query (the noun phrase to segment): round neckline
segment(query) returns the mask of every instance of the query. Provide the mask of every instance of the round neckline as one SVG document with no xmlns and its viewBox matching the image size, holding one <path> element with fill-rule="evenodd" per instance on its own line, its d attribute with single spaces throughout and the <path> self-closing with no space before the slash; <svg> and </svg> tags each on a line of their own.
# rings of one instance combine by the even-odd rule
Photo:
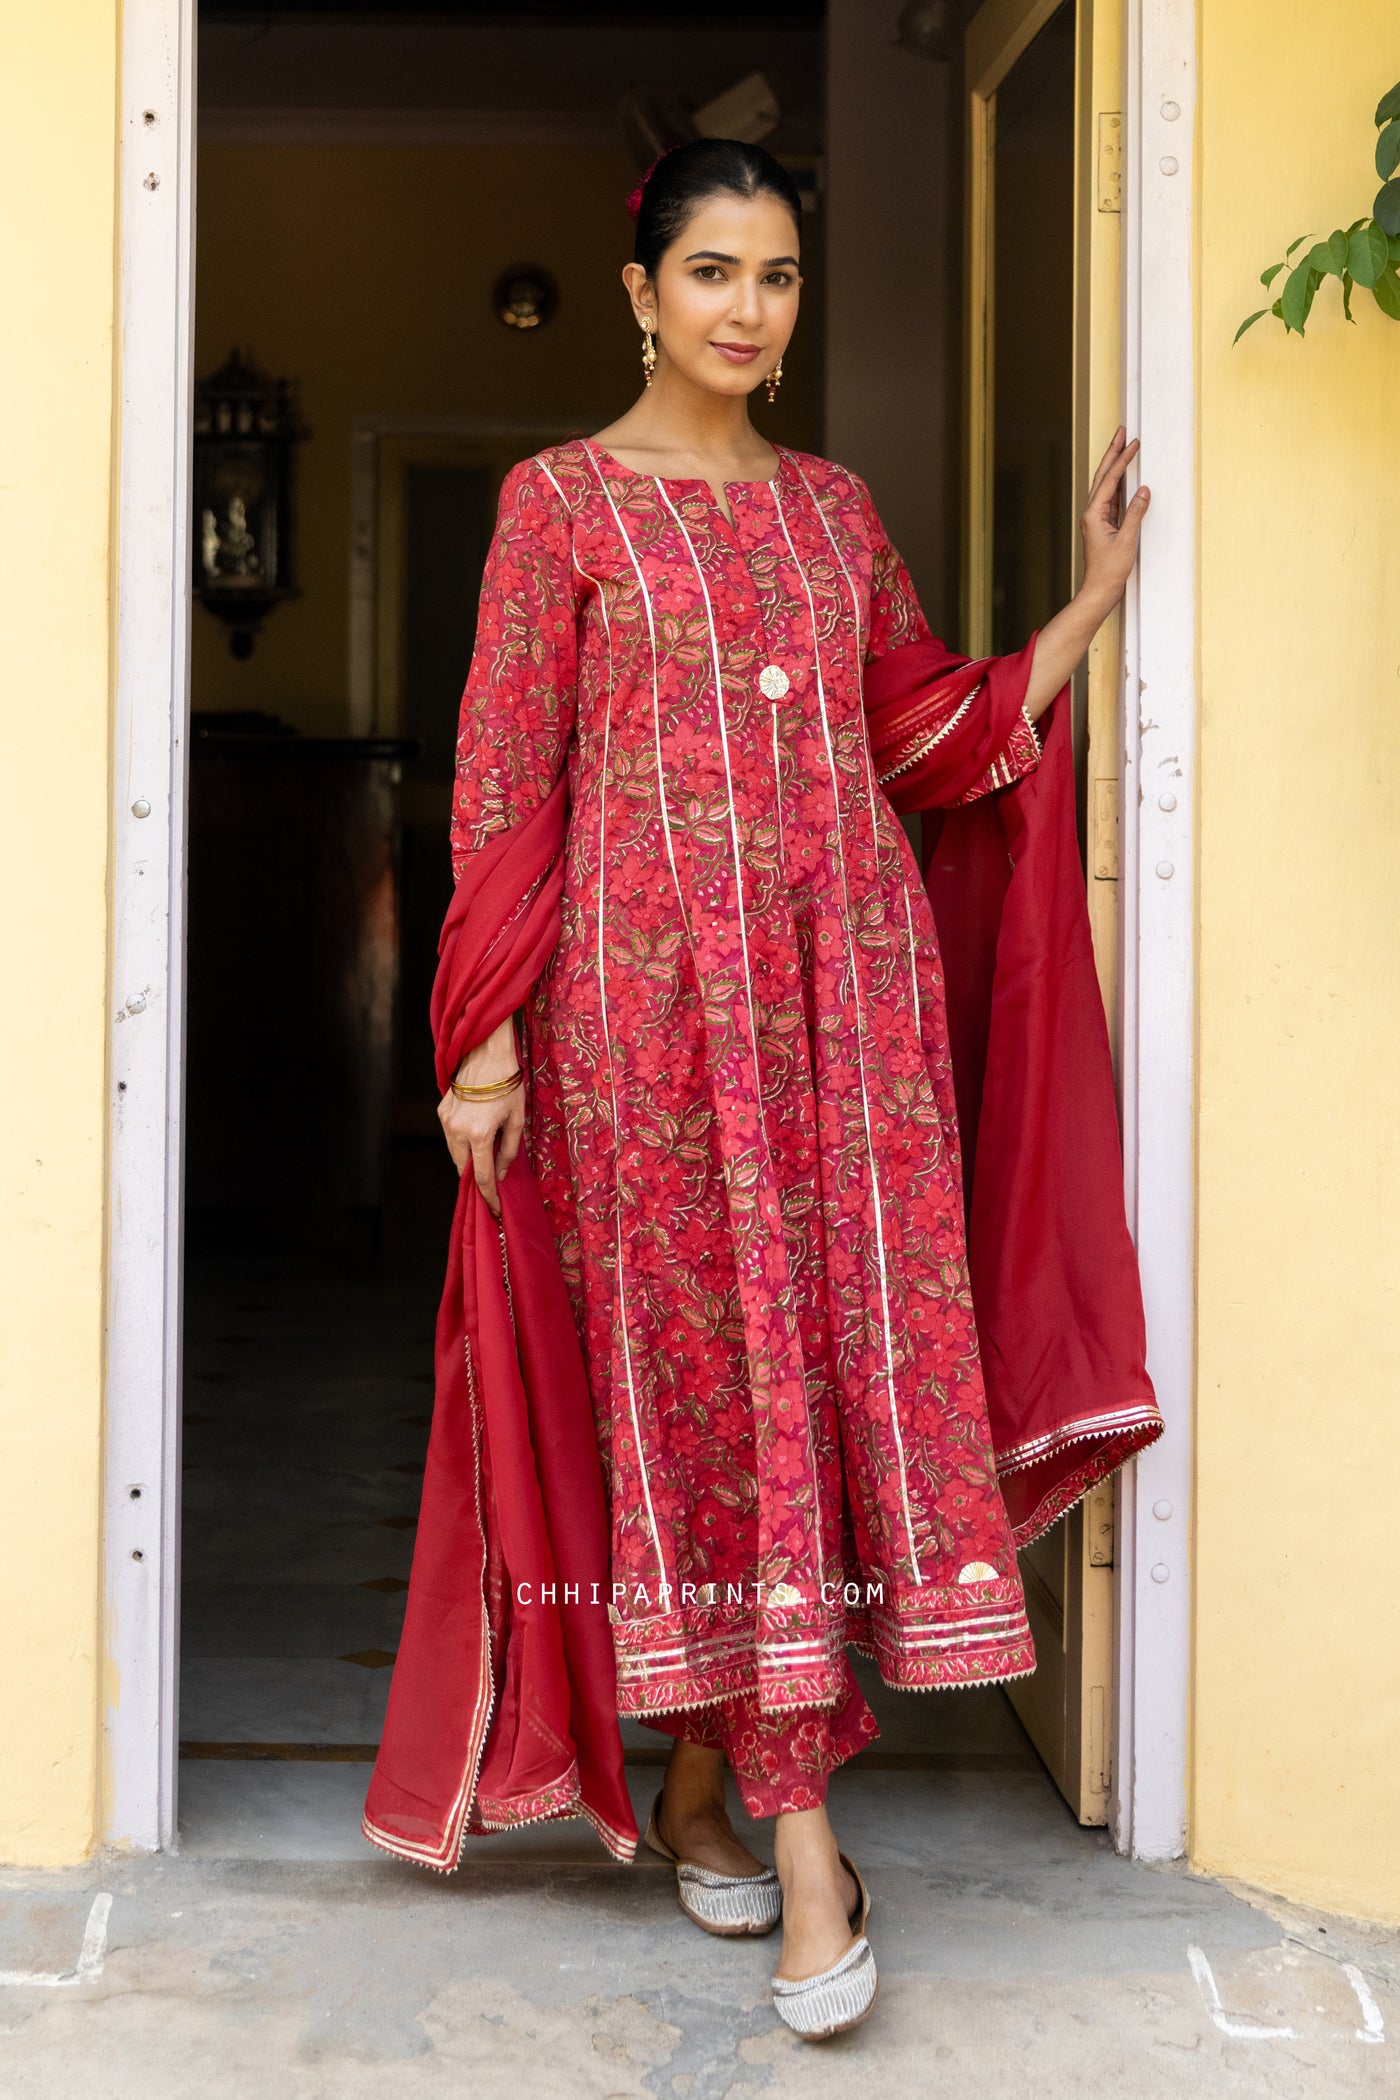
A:
<svg viewBox="0 0 1400 2100">
<path fill-rule="evenodd" d="M 630 479 L 646 480 L 677 488 L 700 487 L 713 496 L 713 485 L 703 476 L 686 477 L 657 475 L 628 467 L 593 437 L 586 437 L 581 441 L 598 459 L 611 467 L 619 474 Z M 753 479 L 726 480 L 718 485 L 725 490 L 774 487 L 781 477 L 787 462 L 787 449 L 774 445 L 778 458 L 778 469 L 775 475 Z"/>
</svg>

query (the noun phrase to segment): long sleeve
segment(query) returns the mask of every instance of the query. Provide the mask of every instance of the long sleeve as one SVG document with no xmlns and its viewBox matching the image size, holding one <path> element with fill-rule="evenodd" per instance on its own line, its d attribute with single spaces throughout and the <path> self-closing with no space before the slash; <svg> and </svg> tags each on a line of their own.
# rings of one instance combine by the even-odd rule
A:
<svg viewBox="0 0 1400 2100">
<path fill-rule="evenodd" d="M 542 803 L 563 768 L 576 716 L 577 614 L 570 525 L 562 500 L 546 472 L 532 459 L 513 468 L 502 485 L 496 529 L 484 568 L 474 654 L 461 703 L 451 835 L 453 873 L 459 878 L 465 860 L 496 833 L 522 820 Z"/>
<path fill-rule="evenodd" d="M 933 639 L 904 562 L 890 540 L 864 485 L 860 484 L 873 553 L 869 628 L 865 658 L 866 668 L 911 642 L 928 643 Z M 986 708 L 988 688 L 985 677 L 970 682 L 966 674 L 973 660 L 949 655 L 947 674 L 920 694 L 916 737 L 909 746 L 921 759 L 979 707 Z M 1036 768 L 1041 754 L 1041 741 L 1024 710 L 1015 719 L 1007 738 L 976 782 L 938 805 L 952 808 L 1008 785 Z M 1008 660 L 986 659 L 987 668 Z"/>
</svg>

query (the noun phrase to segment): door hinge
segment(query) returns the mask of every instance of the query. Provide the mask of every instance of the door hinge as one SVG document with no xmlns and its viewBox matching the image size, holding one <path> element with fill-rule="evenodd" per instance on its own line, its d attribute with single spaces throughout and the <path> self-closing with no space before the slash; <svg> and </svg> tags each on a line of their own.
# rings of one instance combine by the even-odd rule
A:
<svg viewBox="0 0 1400 2100">
<path fill-rule="evenodd" d="M 1084 1531 L 1087 1544 L 1089 1565 L 1112 1567 L 1114 1559 L 1114 1497 L 1112 1482 L 1097 1483 L 1084 1498 Z"/>
<path fill-rule="evenodd" d="M 1086 1775 L 1089 1793 L 1093 1795 L 1106 1795 L 1111 1789 L 1111 1742 L 1109 1732 L 1106 1687 L 1095 1684 L 1089 1688 L 1088 1715 L 1088 1729 L 1089 1739 Z"/>
<path fill-rule="evenodd" d="M 1121 211 L 1122 179 L 1122 118 L 1120 113 L 1099 113 L 1097 123 L 1097 209 L 1101 212 L 1117 213 Z"/>
<path fill-rule="evenodd" d="M 1095 778 L 1092 783 L 1092 851 L 1091 864 L 1093 876 L 1099 880 L 1117 880 L 1119 872 L 1119 781 L 1115 778 Z"/>
</svg>

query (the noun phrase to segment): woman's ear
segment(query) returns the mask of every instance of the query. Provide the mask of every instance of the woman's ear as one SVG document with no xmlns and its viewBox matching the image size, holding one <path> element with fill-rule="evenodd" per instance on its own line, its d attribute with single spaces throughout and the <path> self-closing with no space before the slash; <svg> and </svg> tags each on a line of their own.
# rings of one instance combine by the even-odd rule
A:
<svg viewBox="0 0 1400 2100">
<path fill-rule="evenodd" d="M 624 266 L 621 274 L 639 326 L 644 315 L 650 316 L 654 325 L 656 316 L 656 305 L 654 292 L 645 270 L 640 264 L 633 262 Z"/>
</svg>

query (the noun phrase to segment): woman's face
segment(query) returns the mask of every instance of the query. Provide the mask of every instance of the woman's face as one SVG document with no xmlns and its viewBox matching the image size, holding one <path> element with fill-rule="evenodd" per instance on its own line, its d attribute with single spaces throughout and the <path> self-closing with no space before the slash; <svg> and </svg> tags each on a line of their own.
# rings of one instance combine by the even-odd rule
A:
<svg viewBox="0 0 1400 2100">
<path fill-rule="evenodd" d="M 661 259 L 654 282 L 634 263 L 623 272 L 638 323 L 651 318 L 660 361 L 668 361 L 687 379 L 710 393 L 749 395 L 777 365 L 792 335 L 799 304 L 798 233 L 790 212 L 778 198 L 764 192 L 750 199 L 720 192 L 700 204 Z"/>
</svg>

